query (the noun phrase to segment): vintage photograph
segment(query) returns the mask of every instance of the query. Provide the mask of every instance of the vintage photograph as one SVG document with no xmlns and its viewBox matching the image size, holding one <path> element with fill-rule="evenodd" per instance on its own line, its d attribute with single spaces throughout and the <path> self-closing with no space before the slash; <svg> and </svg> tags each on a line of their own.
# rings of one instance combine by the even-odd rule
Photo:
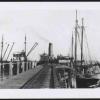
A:
<svg viewBox="0 0 100 100">
<path fill-rule="evenodd" d="M 56 3 L 48 2 L 50 3 L 44 2 L 0 2 L 0 89 L 46 89 L 44 88 L 51 89 L 75 89 L 100 88 L 100 53 L 99 55 L 100 46 L 100 3 L 93 4 L 89 3 L 85 4 L 85 8 L 80 2 L 76 3 L 66 2 L 54 2 Z"/>
</svg>

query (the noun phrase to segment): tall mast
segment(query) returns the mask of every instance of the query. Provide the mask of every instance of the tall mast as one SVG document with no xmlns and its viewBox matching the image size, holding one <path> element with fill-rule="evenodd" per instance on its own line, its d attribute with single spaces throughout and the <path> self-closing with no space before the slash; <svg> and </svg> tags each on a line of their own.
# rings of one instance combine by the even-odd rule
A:
<svg viewBox="0 0 100 100">
<path fill-rule="evenodd" d="M 77 9 L 76 12 L 76 19 L 75 23 L 76 21 L 75 26 L 75 69 L 76 67 L 77 55 L 77 36 L 78 28 L 77 30 L 78 26 L 78 22 L 77 15 Z"/>
<path fill-rule="evenodd" d="M 76 76 L 76 67 L 77 55 L 77 39 L 78 27 L 78 22 L 77 15 L 77 11 L 76 9 L 76 14 L 75 27 L 75 48 L 74 53 L 75 51 L 74 55 L 75 53 L 74 58 L 74 71 L 72 77 L 72 85 L 75 89 L 77 87 Z M 73 39 L 72 40 L 73 42 Z M 72 43 L 72 45 L 73 45 L 73 44 Z M 72 48 L 73 48 L 73 47 L 72 46 Z"/>
<path fill-rule="evenodd" d="M 72 59 L 73 57 L 73 31 L 72 33 Z"/>
<path fill-rule="evenodd" d="M 83 54 L 83 34 L 84 28 L 83 21 L 84 19 L 82 17 L 82 24 L 81 28 L 82 28 L 81 41 L 81 66 L 82 66 Z"/>
<path fill-rule="evenodd" d="M 26 54 L 26 33 L 25 35 L 25 56 Z"/>
<path fill-rule="evenodd" d="M 27 59 L 26 56 L 26 33 L 25 35 L 25 43 L 24 41 L 25 47 L 25 61 Z"/>
<path fill-rule="evenodd" d="M 1 80 L 3 80 L 3 64 L 2 66 L 3 63 L 3 57 L 2 59 L 3 52 L 3 35 L 2 35 L 1 48 Z"/>
<path fill-rule="evenodd" d="M 2 34 L 2 38 L 1 47 L 1 63 L 3 59 L 2 60 L 3 48 L 3 36 Z"/>
</svg>

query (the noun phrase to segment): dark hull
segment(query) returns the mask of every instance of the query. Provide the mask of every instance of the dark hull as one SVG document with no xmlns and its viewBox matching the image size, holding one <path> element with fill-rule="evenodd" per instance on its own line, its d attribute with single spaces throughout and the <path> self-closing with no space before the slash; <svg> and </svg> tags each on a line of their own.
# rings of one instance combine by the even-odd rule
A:
<svg viewBox="0 0 100 100">
<path fill-rule="evenodd" d="M 100 73 L 94 75 L 93 76 L 92 74 L 90 78 L 78 77 L 76 78 L 77 88 L 90 88 L 90 86 L 94 85 L 98 84 L 97 83 L 100 79 Z"/>
<path fill-rule="evenodd" d="M 77 88 L 90 88 L 90 86 L 97 84 L 97 83 L 99 79 L 89 78 L 91 79 L 81 78 L 76 78 Z"/>
</svg>

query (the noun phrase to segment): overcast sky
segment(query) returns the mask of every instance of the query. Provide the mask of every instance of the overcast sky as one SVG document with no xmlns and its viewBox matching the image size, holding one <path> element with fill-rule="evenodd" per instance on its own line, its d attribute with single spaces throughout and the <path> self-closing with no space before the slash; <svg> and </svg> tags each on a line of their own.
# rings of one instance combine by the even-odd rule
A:
<svg viewBox="0 0 100 100">
<path fill-rule="evenodd" d="M 0 37 L 4 36 L 4 52 L 7 46 L 6 42 L 10 44 L 10 46 L 8 50 L 10 50 L 13 41 L 15 44 L 14 46 L 11 54 L 10 57 L 12 57 L 12 53 L 22 50 L 24 50 L 24 37 L 26 33 L 27 39 L 27 53 L 36 41 L 39 44 L 29 56 L 29 58 L 35 59 L 39 59 L 39 55 L 44 52 L 48 53 L 48 43 L 51 42 L 53 43 L 53 52 L 55 56 L 58 54 L 68 55 L 71 45 L 71 41 L 72 31 L 74 30 L 75 22 L 75 11 L 77 8 L 78 14 L 79 23 L 81 26 L 81 18 L 84 17 L 84 23 L 87 37 L 88 43 L 90 50 L 91 57 L 94 59 L 100 60 L 100 13 L 100 4 L 99 2 L 95 3 L 89 3 L 69 2 L 20 2 L 22 3 L 16 2 L 0 2 Z M 84 54 L 86 54 L 86 52 L 84 49 Z M 1 37 L 0 40 L 1 42 Z"/>
</svg>

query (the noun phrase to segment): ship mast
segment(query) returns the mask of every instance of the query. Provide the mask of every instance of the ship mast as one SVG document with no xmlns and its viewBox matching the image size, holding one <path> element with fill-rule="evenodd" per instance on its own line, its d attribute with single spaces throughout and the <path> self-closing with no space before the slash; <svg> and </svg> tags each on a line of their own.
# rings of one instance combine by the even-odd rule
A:
<svg viewBox="0 0 100 100">
<path fill-rule="evenodd" d="M 83 21 L 84 19 L 82 17 L 82 24 L 81 28 L 82 28 L 81 41 L 81 68 L 82 66 L 83 62 L 82 64 L 83 60 L 83 32 L 84 28 Z"/>
<path fill-rule="evenodd" d="M 3 51 L 3 43 L 4 45 L 3 40 L 3 35 L 2 35 L 1 48 L 1 80 L 3 80 L 3 64 L 2 66 L 3 62 L 3 57 L 2 59 Z"/>
<path fill-rule="evenodd" d="M 76 65 L 77 57 L 77 38 L 78 28 L 78 24 L 77 13 L 77 9 L 76 11 L 76 15 L 75 28 L 75 49 L 74 53 L 75 51 L 74 55 L 75 53 L 74 58 L 74 71 L 72 77 L 72 87 L 76 88 L 77 87 L 76 78 L 76 73 L 77 75 L 76 71 L 76 67 L 77 63 Z M 72 58 L 73 56 L 73 35 L 72 37 Z"/>
<path fill-rule="evenodd" d="M 72 60 L 73 58 L 73 31 L 72 33 Z"/>
<path fill-rule="evenodd" d="M 26 56 L 26 33 L 25 35 L 25 43 L 24 41 L 25 47 L 25 61 L 27 59 Z"/>
<path fill-rule="evenodd" d="M 77 38 L 78 28 L 78 24 L 77 13 L 77 9 L 76 11 L 76 19 L 75 23 L 76 21 L 75 28 L 75 68 L 76 70 L 76 66 L 77 56 Z"/>
<path fill-rule="evenodd" d="M 2 38 L 1 47 L 1 63 L 3 59 L 2 60 L 3 48 L 3 36 L 2 34 Z"/>
</svg>

